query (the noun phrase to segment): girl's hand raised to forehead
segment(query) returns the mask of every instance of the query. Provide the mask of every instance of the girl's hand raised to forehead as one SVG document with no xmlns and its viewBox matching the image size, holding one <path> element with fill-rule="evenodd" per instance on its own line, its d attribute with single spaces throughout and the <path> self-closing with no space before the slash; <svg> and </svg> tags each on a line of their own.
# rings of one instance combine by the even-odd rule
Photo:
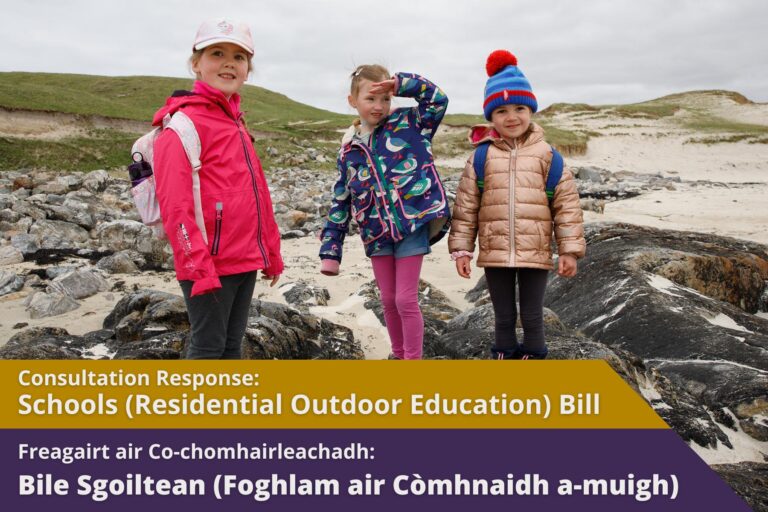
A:
<svg viewBox="0 0 768 512">
<path fill-rule="evenodd" d="M 371 84 L 369 91 L 372 94 L 376 94 L 389 93 L 393 95 L 395 94 L 395 78 Z"/>
</svg>

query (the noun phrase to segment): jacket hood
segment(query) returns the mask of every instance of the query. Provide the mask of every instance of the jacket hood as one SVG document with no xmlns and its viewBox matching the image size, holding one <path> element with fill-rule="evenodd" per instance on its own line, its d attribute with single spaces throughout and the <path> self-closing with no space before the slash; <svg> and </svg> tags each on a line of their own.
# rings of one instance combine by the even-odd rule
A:
<svg viewBox="0 0 768 512">
<path fill-rule="evenodd" d="M 180 90 L 174 91 L 172 95 L 167 99 L 165 105 L 158 110 L 154 115 L 152 123 L 153 126 L 161 126 L 163 118 L 167 115 L 172 115 L 184 106 L 193 105 L 219 104 L 231 115 L 236 119 L 241 115 L 240 108 L 240 98 L 239 94 L 235 94 L 228 100 L 222 92 L 210 86 L 204 82 L 198 80 L 194 82 L 193 91 Z"/>
<path fill-rule="evenodd" d="M 485 142 L 502 143 L 503 139 L 499 133 L 494 129 L 492 125 L 484 124 L 472 126 L 468 138 L 471 144 L 476 147 L 478 145 Z M 537 124 L 532 121 L 532 130 L 531 137 L 530 135 L 523 146 L 526 146 L 537 142 L 544 139 L 544 130 Z"/>
</svg>

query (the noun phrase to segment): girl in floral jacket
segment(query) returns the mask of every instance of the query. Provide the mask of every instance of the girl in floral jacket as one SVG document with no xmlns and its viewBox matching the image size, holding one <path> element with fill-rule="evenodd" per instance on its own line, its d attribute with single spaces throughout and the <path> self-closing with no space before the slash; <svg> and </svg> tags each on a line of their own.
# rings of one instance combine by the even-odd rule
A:
<svg viewBox="0 0 768 512">
<path fill-rule="evenodd" d="M 377 65 L 362 65 L 353 72 L 348 102 L 361 116 L 344 135 L 337 162 L 339 178 L 334 187 L 334 195 L 329 215 L 321 236 L 321 271 L 327 275 L 337 275 L 342 257 L 342 248 L 350 219 L 354 218 L 358 225 L 367 256 L 371 258 L 374 275 L 379 288 L 394 358 L 399 359 L 420 359 L 422 354 L 423 320 L 418 303 L 418 285 L 423 256 L 430 252 L 430 246 L 442 238 L 449 228 L 450 210 L 445 192 L 432 157 L 432 139 L 446 111 L 448 100 L 442 90 L 424 78 L 411 73 L 398 73 L 391 77 L 386 69 Z M 419 103 L 416 107 L 390 110 L 392 96 L 412 97 Z"/>
</svg>

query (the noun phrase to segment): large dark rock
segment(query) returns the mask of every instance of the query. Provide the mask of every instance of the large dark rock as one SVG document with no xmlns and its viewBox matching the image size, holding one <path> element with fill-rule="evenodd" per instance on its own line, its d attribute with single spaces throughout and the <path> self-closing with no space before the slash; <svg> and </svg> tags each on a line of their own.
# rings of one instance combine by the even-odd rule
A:
<svg viewBox="0 0 768 512">
<path fill-rule="evenodd" d="M 126 342 L 122 343 L 114 354 L 113 359 L 129 360 L 142 359 L 140 360 L 176 359 L 180 358 L 188 340 L 188 332 L 173 331 L 158 335 L 148 339 L 144 340 Z"/>
<path fill-rule="evenodd" d="M 736 464 L 721 464 L 711 466 L 748 504 L 754 512 L 768 512 L 768 463 L 743 462 Z"/>
<path fill-rule="evenodd" d="M 330 298 L 330 294 L 327 288 L 313 285 L 303 280 L 296 281 L 298 282 L 287 283 L 280 288 L 287 302 L 307 312 L 310 307 L 321 305 L 326 306 Z"/>
<path fill-rule="evenodd" d="M 71 335 L 64 328 L 48 327 L 37 327 L 27 329 L 16 334 L 9 339 L 5 346 L 0 349 L 0 359 L 72 359 L 95 358 L 93 354 L 95 347 L 103 344 L 103 340 L 98 337 L 90 336 L 90 337 Z"/>
<path fill-rule="evenodd" d="M 242 348 L 243 358 L 250 359 L 364 359 L 364 352 L 350 329 L 302 312 L 292 307 L 270 302 L 254 300 L 251 306 L 250 318 Z"/>
<path fill-rule="evenodd" d="M 588 248 L 587 257 L 580 262 L 578 276 L 567 280 L 552 274 L 545 300 L 546 305 L 556 311 L 564 322 L 598 341 L 633 352 L 713 410 L 749 411 L 751 415 L 768 415 L 768 407 L 749 407 L 768 390 L 768 321 L 744 310 L 753 308 L 762 292 L 764 280 L 768 277 L 768 253 L 765 246 L 734 239 L 703 234 L 666 231 L 621 224 L 589 225 L 587 230 Z"/>
<path fill-rule="evenodd" d="M 116 339 L 121 342 L 148 339 L 169 331 L 189 331 L 189 324 L 186 306 L 182 297 L 163 292 L 147 289 L 142 289 L 124 296 L 115 306 L 113 310 L 105 319 L 103 325 L 104 329 L 113 329 L 116 335 Z"/>
</svg>

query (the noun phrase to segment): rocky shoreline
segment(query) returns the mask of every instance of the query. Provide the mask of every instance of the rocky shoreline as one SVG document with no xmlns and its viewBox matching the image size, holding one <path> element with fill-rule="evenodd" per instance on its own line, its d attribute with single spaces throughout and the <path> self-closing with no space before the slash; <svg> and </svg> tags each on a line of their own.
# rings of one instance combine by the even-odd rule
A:
<svg viewBox="0 0 768 512">
<path fill-rule="evenodd" d="M 623 224 L 589 224 L 589 252 L 576 278 L 567 281 L 552 274 L 547 296 L 547 330 L 551 359 L 605 359 L 659 414 L 674 430 L 706 459 L 715 462 L 750 460 L 714 466 L 751 504 L 765 503 L 768 441 L 768 320 L 757 315 L 768 311 L 768 249 L 763 245 L 717 236 L 652 229 Z M 183 357 L 189 325 L 181 296 L 125 283 L 125 277 L 150 272 L 172 279 L 172 255 L 168 246 L 138 221 L 126 180 L 101 170 L 77 176 L 40 172 L 0 172 L 0 301 L 23 301 L 30 319 L 50 318 L 50 327 L 26 327 L 24 319 L 14 319 L 14 333 L 0 349 L 1 359 L 175 359 Z M 244 357 L 252 359 L 364 359 L 366 351 L 351 329 L 315 314 L 327 304 L 332 292 L 308 278 L 281 283 L 285 304 L 254 298 L 243 348 Z M 493 316 L 482 281 L 464 298 L 471 306 L 463 311 L 430 282 L 421 282 L 420 297 L 425 319 L 425 356 L 434 359 L 486 358 L 493 331 Z M 290 168 L 275 169 L 270 177 L 276 216 L 285 240 L 317 236 L 328 208 L 333 174 Z M 709 182 L 692 182 L 662 176 L 616 173 L 594 167 L 576 168 L 583 209 L 601 213 L 605 204 L 657 190 L 718 186 Z M 57 326 L 57 318 L 80 308 L 82 301 L 98 293 L 121 297 L 99 329 L 76 336 Z M 361 275 L 354 296 L 383 326 L 383 318 L 375 284 Z M 456 188 L 457 173 L 444 179 L 450 196 Z M 28 266 L 21 272 L 7 270 L 23 263 Z M 313 265 L 314 254 L 307 256 L 307 265 Z M 742 485 L 751 479 L 763 484 Z"/>
</svg>

